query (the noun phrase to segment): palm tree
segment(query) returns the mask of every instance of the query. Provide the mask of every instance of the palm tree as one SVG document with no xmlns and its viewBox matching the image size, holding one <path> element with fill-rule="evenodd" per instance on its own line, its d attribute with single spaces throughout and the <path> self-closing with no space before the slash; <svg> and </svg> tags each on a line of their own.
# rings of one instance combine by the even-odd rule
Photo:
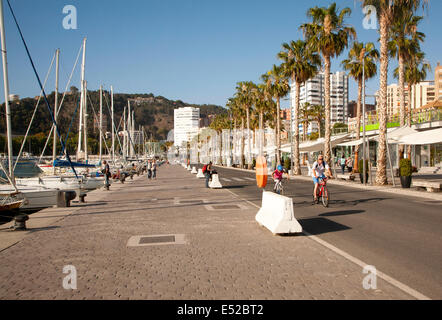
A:
<svg viewBox="0 0 442 320">
<path fill-rule="evenodd" d="M 246 119 L 248 142 L 248 152 L 249 156 L 248 161 L 248 166 L 250 170 L 252 164 L 250 159 L 251 155 L 251 151 L 250 130 L 250 112 L 253 105 L 253 91 L 256 86 L 253 82 L 247 81 L 249 82 L 238 82 L 236 89 L 237 90 L 236 94 L 238 98 L 241 103 L 246 114 Z"/>
<path fill-rule="evenodd" d="M 425 34 L 416 30 L 419 23 L 423 18 L 422 16 L 415 16 L 413 11 L 407 10 L 400 10 L 397 17 L 392 24 L 390 29 L 391 39 L 389 43 L 390 56 L 398 58 L 399 97 L 400 101 L 400 125 L 405 127 L 405 65 L 407 60 L 412 58 L 416 53 L 420 51 L 420 43 L 425 39 Z"/>
<path fill-rule="evenodd" d="M 318 124 L 318 137 L 321 138 L 322 127 L 322 123 L 324 118 L 325 108 L 323 105 L 312 105 L 311 108 L 312 119 Z"/>
<path fill-rule="evenodd" d="M 356 33 L 353 27 L 346 26 L 344 23 L 345 17 L 351 14 L 351 8 L 344 8 L 338 13 L 336 3 L 332 3 L 328 8 L 322 7 L 315 7 L 308 10 L 307 16 L 312 18 L 312 22 L 304 24 L 300 27 L 304 34 L 309 45 L 316 51 L 322 54 L 324 66 L 325 90 L 325 133 L 324 154 L 325 160 L 330 164 L 331 154 L 331 123 L 330 114 L 331 110 L 330 101 L 330 77 L 331 59 L 340 55 L 347 46 L 350 38 L 356 37 Z"/>
<path fill-rule="evenodd" d="M 218 114 L 212 122 L 209 127 L 210 128 L 216 131 L 219 136 L 221 137 L 220 141 L 219 156 L 221 162 L 221 166 L 223 164 L 222 161 L 223 157 L 222 156 L 222 146 L 223 148 L 222 141 L 222 131 L 225 129 L 229 129 L 231 124 L 231 122 L 227 113 L 222 113 L 224 114 Z"/>
<path fill-rule="evenodd" d="M 301 175 L 299 147 L 299 119 L 300 97 L 300 86 L 306 81 L 315 76 L 321 63 L 319 54 L 312 50 L 312 47 L 307 45 L 306 41 L 299 40 L 297 41 L 291 41 L 290 44 L 284 42 L 282 45 L 283 50 L 278 54 L 278 58 L 284 61 L 283 64 L 285 73 L 287 77 L 291 78 L 293 84 L 294 82 L 296 92 L 293 118 L 294 120 L 294 159 L 294 175 Z"/>
<path fill-rule="evenodd" d="M 276 101 L 276 119 L 275 123 L 277 152 L 277 164 L 281 164 L 281 157 L 280 150 L 281 146 L 280 131 L 281 133 L 280 124 L 280 99 L 287 95 L 289 91 L 289 86 L 288 81 L 285 75 L 284 66 L 279 66 L 273 65 L 272 69 L 268 73 L 263 75 L 262 79 L 266 84 L 266 86 L 269 92 Z"/>
<path fill-rule="evenodd" d="M 348 59 L 343 60 L 342 64 L 345 70 L 349 71 L 349 75 L 358 83 L 357 117 L 356 136 L 356 140 L 360 140 L 361 114 L 363 76 L 363 66 L 365 63 L 365 80 L 372 78 L 377 74 L 377 67 L 375 61 L 379 59 L 379 52 L 375 48 L 374 44 L 370 42 L 365 44 L 355 41 L 348 54 Z M 355 162 L 354 169 L 356 173 L 358 171 L 358 167 L 359 145 L 355 146 Z M 358 64 L 354 62 L 358 60 Z"/>
<path fill-rule="evenodd" d="M 307 132 L 308 128 L 313 116 L 312 107 L 311 103 L 305 102 L 307 103 L 302 104 L 300 109 L 299 112 L 299 119 L 302 123 L 303 129 L 303 141 L 306 141 Z"/>
<path fill-rule="evenodd" d="M 407 123 L 411 128 L 412 122 L 412 108 L 411 91 L 413 86 L 426 79 L 427 73 L 431 71 L 431 66 L 425 59 L 425 54 L 422 52 L 417 52 L 406 61 L 404 71 L 404 79 L 407 84 L 408 88 L 408 119 Z M 394 71 L 394 76 L 398 78 L 399 72 L 399 66 Z"/>
<path fill-rule="evenodd" d="M 420 43 L 425 39 L 425 34 L 416 30 L 419 23 L 424 17 L 419 16 L 415 16 L 413 11 L 403 10 L 398 14 L 398 18 L 394 22 L 390 30 L 391 34 L 391 39 L 389 43 L 389 47 L 390 55 L 397 58 L 399 64 L 397 73 L 395 73 L 395 77 L 399 79 L 400 120 L 400 126 L 402 127 L 406 125 L 405 98 L 405 67 L 406 61 L 410 59 L 420 51 Z M 404 157 L 404 145 L 400 145 L 399 150 L 399 160 Z M 411 94 L 409 90 L 409 95 Z"/>
<path fill-rule="evenodd" d="M 241 103 L 237 96 L 229 99 L 227 105 L 231 113 L 234 120 L 233 120 L 235 132 L 237 129 L 237 120 L 240 119 L 241 123 L 241 135 L 240 160 L 240 165 L 242 169 L 244 165 L 243 153 L 244 155 L 244 123 L 245 113 Z"/>
<path fill-rule="evenodd" d="M 268 113 L 272 107 L 270 102 L 272 98 L 267 89 L 265 84 L 262 83 L 257 85 L 257 87 L 253 90 L 254 94 L 254 99 L 255 111 L 259 114 L 258 121 L 258 127 L 260 136 L 259 155 L 262 156 L 263 151 L 264 137 L 263 133 L 264 127 L 264 121 L 265 123 L 264 115 Z"/>
<path fill-rule="evenodd" d="M 376 8 L 376 12 L 379 22 L 380 46 L 380 80 L 378 112 L 379 126 L 379 134 L 377 156 L 377 162 L 376 185 L 387 185 L 387 171 L 386 167 L 387 161 L 387 143 L 386 139 L 387 125 L 387 89 L 388 73 L 389 55 L 388 44 L 390 36 L 389 30 L 397 17 L 402 10 L 416 10 L 422 4 L 423 6 L 427 4 L 429 0 L 398 0 L 394 1 L 388 0 L 361 0 L 363 6 L 371 5 Z"/>
</svg>

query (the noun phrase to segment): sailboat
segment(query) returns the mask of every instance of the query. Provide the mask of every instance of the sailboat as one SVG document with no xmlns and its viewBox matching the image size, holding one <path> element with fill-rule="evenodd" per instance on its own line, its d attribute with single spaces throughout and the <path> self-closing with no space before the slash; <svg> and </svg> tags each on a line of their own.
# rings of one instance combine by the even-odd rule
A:
<svg viewBox="0 0 442 320">
<path fill-rule="evenodd" d="M 17 206 L 22 210 L 32 210 L 50 207 L 56 205 L 59 191 L 55 189 L 50 189 L 42 187 L 34 187 L 30 186 L 26 187 L 19 187 L 15 185 L 13 162 L 12 136 L 11 131 L 11 117 L 9 101 L 9 89 L 8 70 L 5 31 L 4 25 L 3 4 L 3 0 L 0 0 L 0 28 L 2 56 L 3 70 L 6 119 L 7 133 L 8 155 L 8 170 L 5 169 L 1 161 L 0 164 L 10 183 L 9 185 L 0 185 L 0 199 L 18 199 L 15 201 L 5 201 L 5 205 L 14 207 Z M 17 204 L 18 200 L 22 203 Z"/>
<path fill-rule="evenodd" d="M 88 192 L 104 186 L 104 178 L 89 173 L 88 169 L 96 169 L 96 166 L 87 163 L 78 162 L 78 160 L 82 160 L 82 155 L 87 158 L 87 130 L 86 123 L 87 119 L 86 108 L 87 94 L 86 81 L 84 80 L 85 60 L 86 38 L 83 39 L 83 55 L 81 79 L 80 121 L 79 136 L 79 147 L 77 155 L 77 163 L 63 159 L 56 158 L 56 149 L 57 145 L 56 132 L 54 129 L 53 152 L 52 164 L 46 168 L 46 174 L 48 169 L 52 169 L 52 174 L 48 174 L 38 177 L 27 179 L 17 179 L 18 185 L 35 186 L 44 186 L 50 188 L 56 188 L 63 191 L 76 191 L 78 196 L 83 196 Z M 59 50 L 56 51 L 56 79 L 54 116 L 56 117 L 58 104 L 58 88 Z M 61 175 L 56 175 L 56 168 L 60 169 L 79 168 L 80 175 L 77 175 L 76 172 L 66 172 Z M 84 142 L 86 151 L 82 152 L 83 141 L 82 136 L 84 130 Z"/>
</svg>

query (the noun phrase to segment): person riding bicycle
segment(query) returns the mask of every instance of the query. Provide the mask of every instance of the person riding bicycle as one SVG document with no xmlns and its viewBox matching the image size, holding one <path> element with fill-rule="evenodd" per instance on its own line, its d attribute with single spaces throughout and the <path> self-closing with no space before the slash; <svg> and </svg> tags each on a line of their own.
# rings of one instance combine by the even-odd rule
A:
<svg viewBox="0 0 442 320">
<path fill-rule="evenodd" d="M 282 182 L 284 171 L 283 167 L 280 165 L 278 165 L 276 170 L 272 173 L 272 177 L 275 181 L 275 185 L 274 190 L 276 193 L 277 184 Z"/>
<path fill-rule="evenodd" d="M 313 163 L 312 170 L 312 175 L 313 181 L 315 185 L 313 194 L 314 198 L 314 202 L 316 203 L 318 202 L 317 195 L 318 188 L 319 184 L 319 179 L 325 179 L 326 177 L 324 174 L 325 171 L 329 177 L 332 177 L 331 171 L 329 166 L 324 160 L 322 155 L 319 155 L 317 161 Z"/>
</svg>

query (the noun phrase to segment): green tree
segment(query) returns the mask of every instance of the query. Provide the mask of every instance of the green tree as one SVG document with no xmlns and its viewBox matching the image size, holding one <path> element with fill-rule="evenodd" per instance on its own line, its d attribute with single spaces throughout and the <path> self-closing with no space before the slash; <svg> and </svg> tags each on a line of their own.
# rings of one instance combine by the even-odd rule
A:
<svg viewBox="0 0 442 320">
<path fill-rule="evenodd" d="M 349 75 L 358 83 L 358 85 L 357 115 L 356 116 L 357 120 L 356 131 L 356 140 L 360 140 L 360 133 L 362 109 L 361 107 L 362 103 L 362 96 L 363 74 L 365 72 L 365 80 L 372 78 L 376 75 L 377 71 L 376 61 L 379 59 L 379 52 L 371 42 L 365 44 L 355 41 L 349 51 L 347 59 L 343 60 L 342 64 L 345 70 L 349 71 Z M 355 171 L 357 172 L 358 168 L 359 148 L 359 144 L 355 148 Z M 365 70 L 362 69 L 365 63 Z"/>
<path fill-rule="evenodd" d="M 301 84 L 315 76 L 321 63 L 319 54 L 314 51 L 312 46 L 308 46 L 306 42 L 301 40 L 300 40 L 282 44 L 282 50 L 277 56 L 283 61 L 284 71 L 286 76 L 290 78 L 295 85 L 296 94 L 295 95 L 295 102 L 293 120 L 294 118 L 294 142 L 294 175 L 301 175 L 299 144 L 299 121 L 300 99 L 300 90 Z"/>
<path fill-rule="evenodd" d="M 356 37 L 356 33 L 353 27 L 345 26 L 345 18 L 351 14 L 350 8 L 345 8 L 338 12 L 336 3 L 332 3 L 328 8 L 324 7 L 315 7 L 308 10 L 307 16 L 311 18 L 313 22 L 304 24 L 301 27 L 309 45 L 316 51 L 322 55 L 324 66 L 325 90 L 325 134 L 324 153 L 325 161 L 330 162 L 331 156 L 331 124 L 330 85 L 330 78 L 331 58 L 339 56 L 348 45 L 349 39 Z"/>
<path fill-rule="evenodd" d="M 388 76 L 389 54 L 389 49 L 388 45 L 390 38 L 390 34 L 389 30 L 396 19 L 402 10 L 415 10 L 421 5 L 425 5 L 429 2 L 425 0 L 398 0 L 394 1 L 388 0 L 360 0 L 363 6 L 371 5 L 375 7 L 377 16 L 379 23 L 380 45 L 380 76 L 379 95 L 378 110 L 377 114 L 379 121 L 379 134 L 377 154 L 377 162 L 376 185 L 387 185 L 387 143 L 386 139 L 387 125 L 387 92 Z"/>
<path fill-rule="evenodd" d="M 260 78 L 266 83 L 266 88 L 276 102 L 276 106 L 275 123 L 276 126 L 275 131 L 276 137 L 277 155 L 276 160 L 277 164 L 281 164 L 281 143 L 280 134 L 281 130 L 280 119 L 280 99 L 287 95 L 290 89 L 286 75 L 283 65 L 279 66 L 273 65 L 272 69 L 265 74 Z"/>
</svg>

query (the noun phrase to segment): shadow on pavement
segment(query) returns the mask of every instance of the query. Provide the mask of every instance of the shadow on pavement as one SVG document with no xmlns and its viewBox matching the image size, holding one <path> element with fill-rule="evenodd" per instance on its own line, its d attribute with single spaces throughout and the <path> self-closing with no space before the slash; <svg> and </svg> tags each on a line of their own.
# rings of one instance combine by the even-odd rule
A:
<svg viewBox="0 0 442 320">
<path fill-rule="evenodd" d="M 347 200 L 330 200 L 330 205 L 341 205 L 350 206 L 348 205 L 354 206 L 363 203 L 379 202 L 384 200 L 388 200 L 392 198 L 367 198 L 367 199 Z"/>
<path fill-rule="evenodd" d="M 366 211 L 364 210 L 347 210 L 345 211 L 337 211 L 324 213 L 319 215 L 320 216 L 340 216 L 345 215 L 358 214 L 363 213 Z"/>
<path fill-rule="evenodd" d="M 326 233 L 342 231 L 352 229 L 348 227 L 325 218 L 307 218 L 303 219 L 299 219 L 298 222 L 302 225 L 303 229 L 312 235 L 317 235 Z"/>
</svg>

